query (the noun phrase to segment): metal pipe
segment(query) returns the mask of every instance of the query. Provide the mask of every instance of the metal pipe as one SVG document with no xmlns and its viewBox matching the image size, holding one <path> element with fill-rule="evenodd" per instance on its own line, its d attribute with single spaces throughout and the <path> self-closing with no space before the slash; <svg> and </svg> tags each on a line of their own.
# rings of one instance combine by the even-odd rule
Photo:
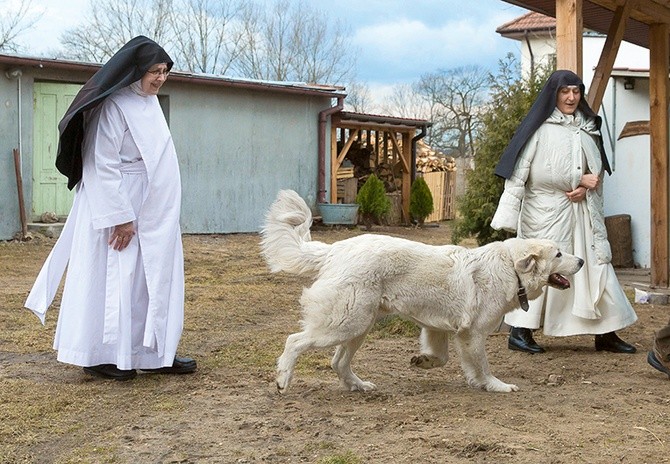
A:
<svg viewBox="0 0 670 464">
<path fill-rule="evenodd" d="M 17 79 L 17 101 L 18 123 L 18 140 L 19 162 L 19 166 L 22 170 L 22 156 L 23 152 L 22 147 L 22 89 L 21 82 L 22 70 L 17 68 L 8 71 L 4 73 L 8 79 Z"/>
<path fill-rule="evenodd" d="M 342 110 L 344 106 L 344 96 L 337 96 L 337 105 L 326 109 L 319 112 L 318 145 L 318 188 L 317 203 L 325 203 L 326 183 L 326 150 L 325 146 L 326 134 L 326 126 L 329 116 Z M 331 140 L 331 143 L 337 143 L 336 140 Z"/>
<path fill-rule="evenodd" d="M 416 175 L 416 143 L 427 135 L 427 125 L 423 125 L 421 128 L 421 132 L 413 137 L 411 140 L 411 183 L 413 183 L 415 179 Z"/>
</svg>

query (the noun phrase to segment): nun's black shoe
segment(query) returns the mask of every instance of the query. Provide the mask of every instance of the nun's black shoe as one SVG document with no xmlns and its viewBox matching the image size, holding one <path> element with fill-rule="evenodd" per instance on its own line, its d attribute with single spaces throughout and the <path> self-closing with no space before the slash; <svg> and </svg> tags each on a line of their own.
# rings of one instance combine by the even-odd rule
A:
<svg viewBox="0 0 670 464">
<path fill-rule="evenodd" d="M 607 351 L 617 353 L 633 354 L 637 351 L 635 347 L 625 342 L 618 337 L 615 332 L 611 332 L 604 334 L 595 336 L 595 347 L 596 351 Z"/>
<path fill-rule="evenodd" d="M 670 369 L 661 363 L 658 359 L 653 351 L 649 351 L 648 354 L 647 358 L 647 362 L 653 367 L 659 371 L 665 374 L 670 378 Z"/>
<path fill-rule="evenodd" d="M 545 349 L 538 345 L 533 338 L 531 329 L 515 327 L 511 327 L 508 340 L 508 349 L 521 351 L 533 354 L 545 352 Z"/>
<path fill-rule="evenodd" d="M 125 370 L 118 369 L 115 364 L 102 364 L 94 366 L 84 367 L 83 370 L 87 374 L 101 378 L 122 381 L 130 380 L 136 377 L 137 373 L 135 369 Z"/>
<path fill-rule="evenodd" d="M 197 364 L 195 360 L 190 358 L 182 357 L 175 357 L 172 366 L 170 366 L 152 369 L 142 369 L 143 371 L 151 373 L 166 374 L 186 374 L 194 372 L 197 368 Z"/>
</svg>

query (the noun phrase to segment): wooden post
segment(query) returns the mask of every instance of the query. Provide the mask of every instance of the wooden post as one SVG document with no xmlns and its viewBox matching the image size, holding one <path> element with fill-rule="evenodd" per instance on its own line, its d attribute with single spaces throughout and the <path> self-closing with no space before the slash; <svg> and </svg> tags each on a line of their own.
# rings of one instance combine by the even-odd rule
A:
<svg viewBox="0 0 670 464">
<path fill-rule="evenodd" d="M 670 66 L 669 24 L 655 24 L 650 26 L 650 133 L 651 151 L 650 170 L 651 217 L 651 288 L 668 288 L 669 259 L 668 250 L 668 165 L 669 148 L 668 99 L 668 74 Z"/>
<path fill-rule="evenodd" d="M 583 27 L 582 6 L 583 0 L 556 0 L 556 19 L 557 23 L 556 28 L 557 50 L 557 69 L 564 69 L 571 70 L 581 77 L 583 69 Z"/>
<path fill-rule="evenodd" d="M 625 1 L 623 5 L 618 6 L 615 12 L 612 22 L 608 31 L 607 37 L 597 65 L 594 74 L 588 93 L 587 101 L 594 112 L 598 113 L 607 85 L 623 36 L 625 29 L 626 21 L 630 13 L 632 1 Z"/>
<path fill-rule="evenodd" d="M 27 226 L 27 221 L 23 193 L 22 175 L 21 171 L 20 154 L 18 149 L 13 149 L 13 155 L 15 167 L 15 172 L 17 187 L 18 201 L 19 211 L 19 215 L 21 226 L 21 239 L 25 241 L 28 235 Z"/>
</svg>

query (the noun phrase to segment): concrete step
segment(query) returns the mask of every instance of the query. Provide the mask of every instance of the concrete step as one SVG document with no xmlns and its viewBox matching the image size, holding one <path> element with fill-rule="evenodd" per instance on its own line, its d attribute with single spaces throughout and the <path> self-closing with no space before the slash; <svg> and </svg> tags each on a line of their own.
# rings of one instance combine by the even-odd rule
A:
<svg viewBox="0 0 670 464">
<path fill-rule="evenodd" d="M 60 236 L 64 223 L 60 222 L 55 223 L 27 223 L 28 232 L 33 233 L 38 233 L 50 238 L 57 238 Z"/>
</svg>

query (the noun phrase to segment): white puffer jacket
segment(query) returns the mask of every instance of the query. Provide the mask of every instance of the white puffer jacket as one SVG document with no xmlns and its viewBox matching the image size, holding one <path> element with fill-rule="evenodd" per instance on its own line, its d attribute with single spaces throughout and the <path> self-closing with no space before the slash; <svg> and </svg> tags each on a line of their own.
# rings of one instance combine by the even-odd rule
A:
<svg viewBox="0 0 670 464">
<path fill-rule="evenodd" d="M 574 216 L 579 209 L 570 202 L 565 193 L 574 190 L 579 185 L 582 175 L 588 173 L 597 173 L 601 180 L 597 189 L 586 191 L 586 205 L 592 227 L 592 247 L 600 264 L 611 262 L 611 250 L 605 227 L 602 191 L 603 170 L 600 154 L 596 142 L 597 129 L 593 121 L 584 119 L 579 111 L 572 115 L 565 115 L 556 108 L 551 115 L 527 142 L 517 160 L 512 176 L 505 181 L 505 188 L 490 226 L 496 230 L 504 229 L 514 232 L 521 238 L 548 238 L 556 241 L 563 250 L 569 253 L 573 253 Z"/>
</svg>

